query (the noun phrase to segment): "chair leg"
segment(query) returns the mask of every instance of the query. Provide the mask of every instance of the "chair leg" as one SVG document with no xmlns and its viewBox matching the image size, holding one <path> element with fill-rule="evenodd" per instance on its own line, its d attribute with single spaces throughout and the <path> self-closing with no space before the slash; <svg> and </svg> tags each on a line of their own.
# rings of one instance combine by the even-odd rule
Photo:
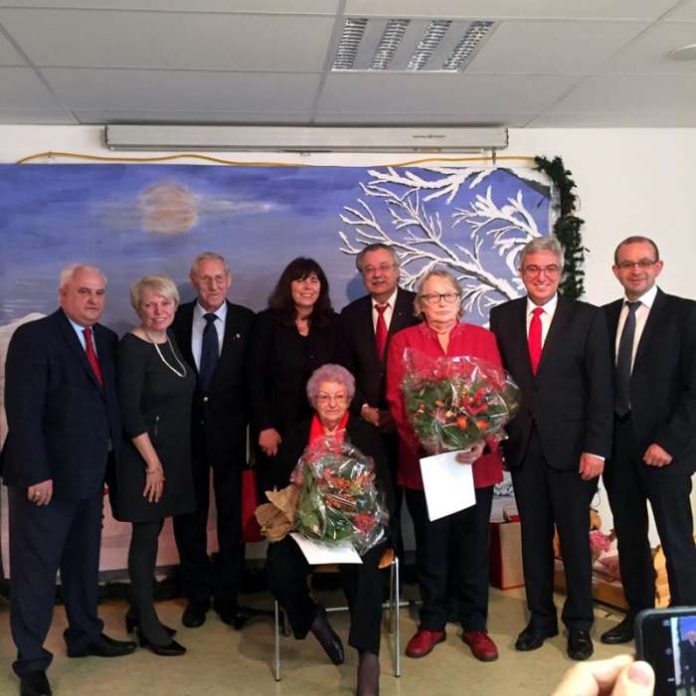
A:
<svg viewBox="0 0 696 696">
<path fill-rule="evenodd" d="M 398 556 L 395 556 L 392 568 L 394 577 L 393 590 L 395 602 L 392 607 L 393 635 L 394 637 L 394 675 L 400 678 L 400 666 L 401 662 L 400 657 L 400 624 L 399 619 L 400 597 L 400 568 Z"/>
<path fill-rule="evenodd" d="M 274 649 L 274 676 L 276 681 L 281 681 L 280 648 L 280 608 L 277 599 L 274 603 L 274 638 L 275 642 Z"/>
</svg>

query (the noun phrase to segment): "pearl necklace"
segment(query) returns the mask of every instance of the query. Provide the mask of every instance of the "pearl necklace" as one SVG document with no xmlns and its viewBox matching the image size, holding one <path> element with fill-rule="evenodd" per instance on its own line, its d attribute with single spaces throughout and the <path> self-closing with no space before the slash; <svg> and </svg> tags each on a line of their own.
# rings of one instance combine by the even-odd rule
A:
<svg viewBox="0 0 696 696">
<path fill-rule="evenodd" d="M 161 361 L 176 375 L 181 378 L 186 377 L 187 373 L 186 367 L 179 359 L 172 346 L 171 341 L 168 335 L 166 336 L 168 345 L 171 352 L 182 371 L 181 372 L 174 367 L 166 360 L 161 351 L 157 342 L 154 341 L 147 331 L 143 329 L 144 334 L 153 345 Z"/>
</svg>

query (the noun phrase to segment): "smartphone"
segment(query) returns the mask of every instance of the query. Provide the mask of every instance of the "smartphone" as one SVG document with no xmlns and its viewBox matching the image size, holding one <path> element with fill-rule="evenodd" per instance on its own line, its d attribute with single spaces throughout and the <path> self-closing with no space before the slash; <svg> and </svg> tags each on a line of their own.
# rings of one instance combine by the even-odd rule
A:
<svg viewBox="0 0 696 696">
<path fill-rule="evenodd" d="M 637 615 L 635 622 L 635 637 L 637 658 L 649 662 L 656 673 L 654 696 L 696 696 L 696 607 L 685 607 L 644 610 Z"/>
</svg>

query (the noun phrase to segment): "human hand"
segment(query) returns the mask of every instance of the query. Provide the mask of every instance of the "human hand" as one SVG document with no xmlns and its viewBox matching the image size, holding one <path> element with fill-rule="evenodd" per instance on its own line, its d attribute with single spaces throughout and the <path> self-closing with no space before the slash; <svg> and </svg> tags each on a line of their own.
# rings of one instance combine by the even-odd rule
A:
<svg viewBox="0 0 696 696">
<path fill-rule="evenodd" d="M 609 659 L 578 663 L 566 672 L 560 682 L 552 693 L 552 696 L 652 696 L 654 689 L 655 677 L 652 667 L 646 662 L 634 662 L 634 658 L 630 655 L 619 655 Z"/>
<path fill-rule="evenodd" d="M 671 464 L 673 457 L 657 443 L 653 443 L 648 448 L 643 456 L 643 460 L 648 466 L 661 467 Z"/>
<path fill-rule="evenodd" d="M 395 425 L 392 414 L 389 410 L 379 410 L 379 426 L 381 430 L 389 432 L 395 432 Z"/>
<path fill-rule="evenodd" d="M 600 457 L 584 452 L 580 456 L 579 472 L 583 480 L 588 481 L 598 476 L 603 472 L 604 462 Z"/>
<path fill-rule="evenodd" d="M 51 501 L 53 493 L 53 481 L 49 479 L 42 482 L 32 485 L 27 488 L 27 497 L 29 501 L 39 506 L 47 505 Z"/>
<path fill-rule="evenodd" d="M 277 430 L 273 428 L 269 428 L 262 430 L 259 434 L 258 443 L 263 452 L 268 456 L 276 456 L 279 446 L 282 441 L 281 437 Z"/>
<path fill-rule="evenodd" d="M 379 409 L 375 407 L 371 407 L 367 404 L 363 404 L 361 408 L 360 414 L 363 419 L 371 424 L 376 427 L 380 427 L 380 413 Z"/>
<path fill-rule="evenodd" d="M 153 503 L 158 503 L 161 498 L 165 479 L 163 470 L 160 464 L 158 466 L 146 469 L 146 481 L 143 493 L 143 496 L 147 498 L 148 502 Z"/>
<path fill-rule="evenodd" d="M 483 453 L 485 446 L 485 441 L 481 440 L 476 442 L 467 449 L 457 452 L 456 457 L 457 462 L 465 464 L 473 464 Z"/>
</svg>

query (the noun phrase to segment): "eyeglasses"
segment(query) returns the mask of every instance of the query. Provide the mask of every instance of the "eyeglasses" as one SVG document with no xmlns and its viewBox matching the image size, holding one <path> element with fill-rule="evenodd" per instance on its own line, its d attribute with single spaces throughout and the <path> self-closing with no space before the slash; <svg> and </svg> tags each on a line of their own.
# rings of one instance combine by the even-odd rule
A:
<svg viewBox="0 0 696 696">
<path fill-rule="evenodd" d="M 430 305 L 436 305 L 440 303 L 440 300 L 444 300 L 448 304 L 452 304 L 460 298 L 460 294 L 453 292 L 447 293 L 440 293 L 424 294 L 419 297 Z"/>
<path fill-rule="evenodd" d="M 331 403 L 340 404 L 346 402 L 348 398 L 347 394 L 341 393 L 335 394 L 319 393 L 316 398 L 317 402 L 323 405 Z"/>
<path fill-rule="evenodd" d="M 645 270 L 656 264 L 659 260 L 644 259 L 635 262 L 627 261 L 622 261 L 617 264 L 618 268 L 622 270 L 630 270 L 637 266 L 640 270 Z"/>
<path fill-rule="evenodd" d="M 385 273 L 391 270 L 395 267 L 394 263 L 384 263 L 377 266 L 366 266 L 362 268 L 362 275 L 372 275 L 376 273 Z"/>
<path fill-rule="evenodd" d="M 556 264 L 549 264 L 551 265 L 544 266 L 530 265 L 523 268 L 523 272 L 530 275 L 540 275 L 542 272 L 550 276 L 556 275 L 561 272 L 561 267 Z"/>
</svg>

